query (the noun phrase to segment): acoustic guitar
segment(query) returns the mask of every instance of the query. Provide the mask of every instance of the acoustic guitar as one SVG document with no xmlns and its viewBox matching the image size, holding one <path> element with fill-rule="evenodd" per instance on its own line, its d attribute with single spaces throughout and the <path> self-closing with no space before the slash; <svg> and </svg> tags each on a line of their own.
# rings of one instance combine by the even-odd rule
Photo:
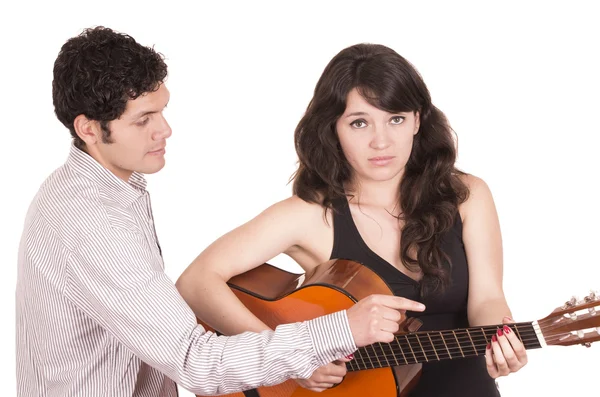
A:
<svg viewBox="0 0 600 397">
<path fill-rule="evenodd" d="M 360 348 L 354 354 L 354 359 L 346 363 L 348 372 L 341 383 L 320 393 L 313 392 L 301 387 L 292 379 L 281 384 L 228 395 L 238 397 L 250 396 L 271 397 L 346 397 L 351 396 L 406 397 L 418 382 L 422 363 L 452 359 L 458 359 L 484 355 L 486 346 L 502 324 L 441 331 L 416 332 L 420 325 L 418 319 L 404 318 L 401 324 L 401 329 L 392 343 L 378 343 Z M 265 264 L 233 278 L 227 283 L 237 296 L 252 313 L 273 329 L 281 324 L 304 321 L 349 308 L 359 300 L 373 294 L 393 295 L 386 283 L 373 271 L 357 262 L 338 259 L 321 264 L 308 274 L 296 274 Z M 579 344 L 589 347 L 591 343 L 600 340 L 600 317 L 595 308 L 600 306 L 600 294 L 593 292 L 580 302 L 573 298 L 544 318 L 536 321 L 508 324 L 527 349 L 541 348 L 551 345 L 569 346 Z M 215 330 L 200 320 L 199 323 L 209 330 Z"/>
</svg>

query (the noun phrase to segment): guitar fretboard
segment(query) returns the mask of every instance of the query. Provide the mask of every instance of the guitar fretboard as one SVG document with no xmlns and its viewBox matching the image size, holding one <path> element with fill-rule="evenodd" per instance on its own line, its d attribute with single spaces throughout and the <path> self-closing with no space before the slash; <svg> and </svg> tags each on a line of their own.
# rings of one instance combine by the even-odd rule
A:
<svg viewBox="0 0 600 397">
<path fill-rule="evenodd" d="M 490 343 L 492 337 L 502 325 L 475 327 L 452 330 L 419 332 L 397 335 L 394 342 L 388 343 L 378 343 L 358 349 L 354 354 L 354 359 L 347 363 L 347 371 L 354 371 L 404 365 L 480 356 L 485 355 L 486 345 Z M 532 322 L 509 324 L 510 328 L 523 343 L 526 349 L 533 349 L 541 347 Z"/>
</svg>

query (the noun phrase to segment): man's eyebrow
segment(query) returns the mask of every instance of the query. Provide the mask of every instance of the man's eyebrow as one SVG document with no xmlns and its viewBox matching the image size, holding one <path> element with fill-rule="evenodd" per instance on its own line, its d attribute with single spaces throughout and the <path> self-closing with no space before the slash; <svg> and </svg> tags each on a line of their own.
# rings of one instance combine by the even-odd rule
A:
<svg viewBox="0 0 600 397">
<path fill-rule="evenodd" d="M 133 120 L 136 120 L 146 115 L 151 114 L 158 113 L 158 111 L 153 110 L 151 111 L 142 111 L 132 117 Z M 166 108 L 168 104 L 168 100 L 164 107 Z"/>
<path fill-rule="evenodd" d="M 136 120 L 137 119 L 149 114 L 157 113 L 157 111 L 143 111 L 133 116 L 132 119 Z"/>
</svg>

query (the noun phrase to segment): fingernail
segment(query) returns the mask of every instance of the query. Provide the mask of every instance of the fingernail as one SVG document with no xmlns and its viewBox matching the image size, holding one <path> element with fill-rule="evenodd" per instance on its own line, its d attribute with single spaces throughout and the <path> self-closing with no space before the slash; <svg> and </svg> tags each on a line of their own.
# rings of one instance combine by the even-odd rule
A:
<svg viewBox="0 0 600 397">
<path fill-rule="evenodd" d="M 509 328 L 507 325 L 504 325 L 503 329 L 505 334 L 507 334 L 511 332 L 510 326 Z"/>
<path fill-rule="evenodd" d="M 351 360 L 355 357 L 353 356 L 355 355 L 351 354 L 347 356 L 346 357 L 346 358 Z"/>
<path fill-rule="evenodd" d="M 491 345 L 489 342 L 486 347 L 487 350 L 491 349 Z"/>
<path fill-rule="evenodd" d="M 492 336 L 492 342 L 497 342 L 497 338 L 495 334 Z"/>
<path fill-rule="evenodd" d="M 507 316 L 505 316 L 504 319 L 512 322 L 514 321 L 511 317 Z"/>
<path fill-rule="evenodd" d="M 501 328 L 497 329 L 497 334 L 498 336 L 502 336 L 503 334 L 503 330 L 504 329 Z"/>
</svg>

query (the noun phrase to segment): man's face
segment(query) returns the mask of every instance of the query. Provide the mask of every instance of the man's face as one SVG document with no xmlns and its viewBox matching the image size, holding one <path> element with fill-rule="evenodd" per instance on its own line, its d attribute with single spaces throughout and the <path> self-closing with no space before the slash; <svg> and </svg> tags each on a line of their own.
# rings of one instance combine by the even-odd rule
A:
<svg viewBox="0 0 600 397">
<path fill-rule="evenodd" d="M 109 122 L 108 127 L 111 132 L 110 137 L 111 143 L 104 143 L 100 138 L 92 145 L 86 145 L 89 153 L 101 164 L 123 180 L 128 181 L 133 171 L 145 174 L 151 174 L 157 172 L 165 166 L 165 153 L 166 141 L 171 135 L 171 129 L 163 114 L 170 97 L 169 91 L 163 82 L 158 90 L 144 94 L 134 100 L 128 100 L 124 113 L 117 119 Z"/>
</svg>

